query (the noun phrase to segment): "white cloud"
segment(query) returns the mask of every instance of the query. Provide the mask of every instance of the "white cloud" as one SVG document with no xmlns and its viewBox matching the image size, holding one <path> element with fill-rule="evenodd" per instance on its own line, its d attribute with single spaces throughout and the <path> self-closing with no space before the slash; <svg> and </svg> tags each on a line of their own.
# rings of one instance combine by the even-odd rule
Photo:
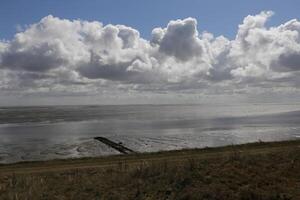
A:
<svg viewBox="0 0 300 200">
<path fill-rule="evenodd" d="M 152 31 L 152 44 L 156 44 L 159 45 L 159 51 L 166 54 L 166 55 L 173 56 L 178 59 L 183 61 L 187 61 L 194 57 L 201 56 L 202 48 L 201 41 L 198 36 L 197 23 L 196 19 L 192 18 L 188 18 L 183 20 L 170 21 L 166 28 L 162 29 L 163 28 L 157 28 Z"/>
<path fill-rule="evenodd" d="M 284 87 L 289 89 L 299 87 L 300 55 L 300 22 L 294 19 L 275 27 L 267 27 L 266 23 L 274 13 L 270 11 L 264 11 L 257 15 L 246 17 L 238 27 L 236 39 L 230 40 L 223 36 L 215 37 L 209 32 L 198 33 L 196 18 L 188 18 L 181 20 L 170 21 L 165 28 L 161 27 L 155 28 L 149 41 L 142 38 L 137 30 L 123 25 L 104 25 L 99 22 L 60 19 L 52 16 L 47 16 L 37 23 L 31 25 L 15 35 L 11 41 L 0 41 L 0 91 L 45 92 L 51 93 L 58 91 L 70 93 L 82 92 L 95 93 L 110 89 L 122 89 L 157 92 L 178 90 L 203 92 L 244 90 L 252 91 L 250 87 L 257 88 Z"/>
<path fill-rule="evenodd" d="M 267 28 L 265 25 L 266 21 L 270 18 L 273 13 L 271 12 L 263 12 L 258 15 L 246 17 L 242 25 L 239 26 L 238 34 L 235 40 L 231 41 L 232 47 L 228 56 L 228 63 L 232 66 L 231 75 L 240 79 L 243 77 L 247 80 L 250 78 L 257 81 L 258 80 L 263 81 L 279 79 L 283 77 L 291 76 L 293 72 L 300 70 L 300 57 L 299 22 L 296 20 L 292 20 L 280 26 Z M 273 83 L 275 88 L 277 85 Z"/>
</svg>

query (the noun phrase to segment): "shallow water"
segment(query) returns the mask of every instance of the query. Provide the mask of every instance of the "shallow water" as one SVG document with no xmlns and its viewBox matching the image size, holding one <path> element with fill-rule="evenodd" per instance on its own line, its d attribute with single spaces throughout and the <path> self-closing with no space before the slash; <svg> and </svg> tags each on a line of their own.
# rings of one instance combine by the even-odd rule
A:
<svg viewBox="0 0 300 200">
<path fill-rule="evenodd" d="M 118 152 L 97 141 L 92 138 L 96 136 L 104 136 L 116 142 L 121 142 L 126 146 L 136 151 L 145 152 L 186 148 L 219 146 L 259 141 L 274 141 L 300 138 L 300 104 L 244 104 L 242 105 L 164 105 L 110 106 L 61 106 L 39 107 L 12 107 L 0 109 L 0 163 L 7 163 L 32 160 L 44 160 L 58 158 L 80 157 L 118 154 Z"/>
</svg>

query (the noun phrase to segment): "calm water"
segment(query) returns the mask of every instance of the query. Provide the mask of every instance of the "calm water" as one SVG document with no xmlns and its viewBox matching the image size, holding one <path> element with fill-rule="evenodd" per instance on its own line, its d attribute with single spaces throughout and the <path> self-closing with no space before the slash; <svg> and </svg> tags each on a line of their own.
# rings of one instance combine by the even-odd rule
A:
<svg viewBox="0 0 300 200">
<path fill-rule="evenodd" d="M 218 146 L 259 141 L 272 141 L 294 139 L 300 138 L 300 104 L 246 104 L 242 105 L 147 105 L 125 106 L 62 106 L 40 107 L 18 107 L 0 108 L 0 163 L 8 163 L 20 161 L 75 157 L 94 156 L 113 154 L 119 154 L 116 151 L 97 141 L 93 140 L 93 136 L 105 136 L 114 141 L 119 142 L 132 149 L 141 152 L 212 146 Z"/>
</svg>

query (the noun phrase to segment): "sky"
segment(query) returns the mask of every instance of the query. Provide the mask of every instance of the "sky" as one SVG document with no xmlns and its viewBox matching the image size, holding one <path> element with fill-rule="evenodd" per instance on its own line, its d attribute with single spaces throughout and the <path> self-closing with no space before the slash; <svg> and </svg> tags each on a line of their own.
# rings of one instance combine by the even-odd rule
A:
<svg viewBox="0 0 300 200">
<path fill-rule="evenodd" d="M 3 0 L 0 5 L 0 105 L 85 104 L 169 103 L 192 103 L 233 101 L 299 102 L 300 39 L 299 2 L 295 0 L 281 1 L 227 1 L 167 0 L 163 1 L 117 0 L 98 1 L 94 0 L 85 1 L 21 0 Z"/>
<path fill-rule="evenodd" d="M 155 0 L 149 1 L 131 0 L 127 1 L 121 0 L 88 0 L 90 1 L 70 0 L 57 1 L 53 0 L 26 0 L 2 0 L 0 8 L 0 38 L 5 39 L 11 39 L 17 31 L 17 27 L 31 24 L 36 22 L 48 15 L 52 15 L 60 18 L 71 19 L 93 20 L 100 21 L 104 23 L 121 24 L 135 28 L 140 32 L 142 37 L 150 39 L 152 28 L 164 26 L 171 20 L 181 19 L 192 17 L 198 20 L 201 31 L 205 30 L 217 35 L 223 35 L 230 38 L 234 38 L 237 30 L 237 25 L 242 21 L 245 16 L 258 13 L 264 10 L 271 10 L 276 13 L 269 25 L 277 25 L 294 18 L 299 18 L 300 3 L 296 0 L 288 0 L 282 1 L 278 0 L 272 1 L 264 0 L 244 1 L 232 0 L 226 1 L 212 0 L 208 1 L 190 0 Z"/>
</svg>

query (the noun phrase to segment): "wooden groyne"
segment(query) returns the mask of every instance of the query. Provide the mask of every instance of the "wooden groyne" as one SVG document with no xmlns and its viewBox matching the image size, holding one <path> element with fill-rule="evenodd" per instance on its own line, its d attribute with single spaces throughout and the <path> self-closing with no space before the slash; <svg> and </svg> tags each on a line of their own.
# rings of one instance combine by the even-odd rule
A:
<svg viewBox="0 0 300 200">
<path fill-rule="evenodd" d="M 99 141 L 116 150 L 120 152 L 121 153 L 126 154 L 128 154 L 137 153 L 131 149 L 128 148 L 122 145 L 122 143 L 117 143 L 110 140 L 104 137 L 94 137 L 94 139 Z"/>
</svg>

